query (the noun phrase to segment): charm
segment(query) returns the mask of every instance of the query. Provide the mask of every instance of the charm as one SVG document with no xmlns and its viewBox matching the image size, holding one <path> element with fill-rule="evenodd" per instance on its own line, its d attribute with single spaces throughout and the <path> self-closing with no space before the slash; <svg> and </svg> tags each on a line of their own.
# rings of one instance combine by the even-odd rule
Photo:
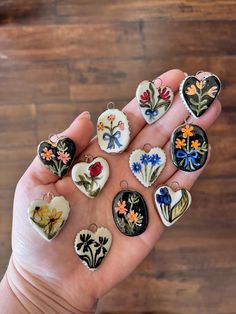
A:
<svg viewBox="0 0 236 314">
<path fill-rule="evenodd" d="M 206 73 L 206 75 L 201 81 L 197 77 L 198 73 L 194 76 L 187 76 L 182 82 L 179 89 L 182 100 L 188 110 L 195 118 L 199 118 L 211 105 L 219 93 L 221 88 L 221 83 L 219 79 L 216 75 L 210 73 Z"/>
<path fill-rule="evenodd" d="M 145 120 L 148 124 L 152 124 L 163 116 L 170 106 L 173 101 L 174 94 L 171 88 L 166 86 L 161 86 L 157 88 L 153 82 L 145 80 L 140 83 L 137 88 L 136 93 L 136 98 L 141 112 Z M 161 79 L 159 79 L 161 82 L 162 83 Z"/>
<path fill-rule="evenodd" d="M 132 190 L 124 189 L 117 193 L 113 200 L 112 207 L 112 211 L 114 220 L 116 225 L 120 232 L 127 236 L 137 236 L 141 234 L 146 230 L 148 223 L 148 211 L 146 203 L 144 199 L 140 193 L 136 191 Z"/>
<path fill-rule="evenodd" d="M 135 177 L 140 181 L 140 183 L 147 187 L 151 186 L 153 184 L 160 174 L 164 167 L 166 162 L 166 157 L 164 152 L 161 148 L 157 147 L 152 147 L 154 148 L 149 149 L 149 151 L 145 150 L 145 146 L 149 145 L 150 144 L 145 144 L 147 145 L 144 145 L 143 149 L 138 149 L 133 151 L 130 156 L 129 161 L 130 168 Z"/>
<path fill-rule="evenodd" d="M 127 147 L 129 143 L 130 139 L 130 134 L 129 123 L 127 118 L 125 114 L 121 111 L 117 109 L 114 109 L 114 104 L 109 102 L 108 109 L 101 114 L 98 119 L 97 124 L 97 131 L 98 143 L 101 149 L 102 150 L 108 153 L 118 153 L 124 151 Z M 111 104 L 113 107 L 110 109 Z"/>
<path fill-rule="evenodd" d="M 95 271 L 102 262 L 104 258 L 108 253 L 112 242 L 112 235 L 110 231 L 106 228 L 102 227 L 97 228 L 96 224 L 96 231 L 94 232 L 87 230 L 81 230 L 76 236 L 74 244 L 74 248 L 76 253 L 79 257 L 82 263 L 91 271 Z"/>
<path fill-rule="evenodd" d="M 177 191 L 172 190 L 169 186 L 165 185 L 158 187 L 154 194 L 154 199 L 157 210 L 162 221 L 164 225 L 168 227 L 174 224 L 187 210 L 191 204 L 191 197 L 190 192 L 183 188 L 177 190 Z"/>
<path fill-rule="evenodd" d="M 57 236 L 65 224 L 68 217 L 70 211 L 69 202 L 62 196 L 55 196 L 50 192 L 44 195 L 43 199 L 40 199 L 32 201 L 28 209 L 28 216 L 29 220 L 33 227 L 41 236 L 47 240 L 51 240 Z M 51 199 L 50 204 L 44 199 L 46 195 Z"/>
<path fill-rule="evenodd" d="M 195 171 L 201 168 L 205 163 L 207 159 L 208 151 L 208 141 L 207 136 L 204 130 L 198 126 L 193 124 L 185 124 L 178 127 L 173 131 L 171 139 L 171 153 L 173 162 L 176 167 L 184 171 L 190 172 Z"/>
<path fill-rule="evenodd" d="M 59 176 L 59 177 L 63 177 L 67 172 L 73 161 L 76 152 L 76 148 L 75 144 L 71 139 L 67 137 L 63 137 L 57 138 L 57 142 L 53 142 L 50 137 L 48 141 L 43 141 L 39 144 L 37 152 L 40 159 L 45 166 L 55 174 Z"/>
<path fill-rule="evenodd" d="M 89 159 L 90 156 L 86 156 L 85 162 L 78 163 L 73 166 L 71 174 L 73 182 L 77 186 L 80 191 L 90 198 L 96 197 L 103 187 L 108 179 L 109 175 L 109 164 L 104 158 L 100 157 Z"/>
</svg>

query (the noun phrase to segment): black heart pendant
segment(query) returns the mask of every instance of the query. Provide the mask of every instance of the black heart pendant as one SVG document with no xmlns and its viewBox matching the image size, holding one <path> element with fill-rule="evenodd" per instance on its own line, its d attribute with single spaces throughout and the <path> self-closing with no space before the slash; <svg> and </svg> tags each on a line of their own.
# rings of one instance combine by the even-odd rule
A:
<svg viewBox="0 0 236 314">
<path fill-rule="evenodd" d="M 180 95 L 185 105 L 189 111 L 194 117 L 199 118 L 211 105 L 219 93 L 221 88 L 221 83 L 219 79 L 216 75 L 211 74 L 200 80 L 194 76 L 187 76 L 183 81 L 180 86 Z"/>
<path fill-rule="evenodd" d="M 76 148 L 75 144 L 71 139 L 67 137 L 62 137 L 64 138 L 59 138 L 57 142 L 53 142 L 52 140 L 43 141 L 39 144 L 37 153 L 40 159 L 47 168 L 60 177 L 63 177 L 67 172 L 73 161 L 74 155 L 75 157 Z"/>
</svg>

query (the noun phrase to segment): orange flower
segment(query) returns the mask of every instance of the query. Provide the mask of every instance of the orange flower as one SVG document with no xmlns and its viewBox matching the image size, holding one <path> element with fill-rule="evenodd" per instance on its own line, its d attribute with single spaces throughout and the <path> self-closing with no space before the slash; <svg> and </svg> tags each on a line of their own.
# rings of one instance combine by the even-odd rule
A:
<svg viewBox="0 0 236 314">
<path fill-rule="evenodd" d="M 192 132 L 194 128 L 192 127 L 194 126 L 186 125 L 186 127 L 181 129 L 181 130 L 183 133 L 183 137 L 186 138 L 191 136 L 194 134 Z"/>
<path fill-rule="evenodd" d="M 119 213 L 120 214 L 126 214 L 127 210 L 127 208 L 125 208 L 126 204 L 126 201 L 118 201 L 117 206 L 119 207 L 115 207 L 115 211 Z"/>
<path fill-rule="evenodd" d="M 138 213 L 135 213 L 134 210 L 132 210 L 128 213 L 127 217 L 128 215 L 129 222 L 136 222 L 138 219 Z"/>
<path fill-rule="evenodd" d="M 124 130 L 124 123 L 121 121 L 119 121 L 118 124 L 118 126 L 120 130 Z"/>
<path fill-rule="evenodd" d="M 69 154 L 70 153 L 65 152 L 65 153 L 59 151 L 58 153 L 57 151 L 58 157 L 57 156 L 58 160 L 61 160 L 64 164 L 68 163 L 66 162 L 69 161 L 71 158 Z"/>
<path fill-rule="evenodd" d="M 205 80 L 203 81 L 199 81 L 201 82 L 197 81 L 196 84 L 197 88 L 201 90 L 202 89 L 204 88 L 206 81 Z"/>
<path fill-rule="evenodd" d="M 196 93 L 196 86 L 195 85 L 191 85 L 191 87 L 188 87 L 186 91 L 184 92 L 188 95 L 195 95 Z"/>
<path fill-rule="evenodd" d="M 200 148 L 201 143 L 197 140 L 193 141 L 191 141 L 191 147 L 192 147 L 196 150 L 198 150 L 199 146 Z"/>
<path fill-rule="evenodd" d="M 216 94 L 218 90 L 217 86 L 215 86 L 211 87 L 208 91 L 208 95 L 212 98 L 215 98 Z"/>
<path fill-rule="evenodd" d="M 111 114 L 112 115 L 109 115 L 107 119 L 112 122 L 115 120 L 115 115 Z"/>
<path fill-rule="evenodd" d="M 104 126 L 103 122 L 99 122 L 97 126 L 97 130 L 100 131 L 100 130 L 103 131 L 104 130 Z"/>
<path fill-rule="evenodd" d="M 55 156 L 50 148 L 49 151 L 47 147 L 46 146 L 43 150 L 43 152 L 41 154 L 42 158 L 48 160 L 46 161 L 50 161 L 54 156 L 55 158 Z"/>
<path fill-rule="evenodd" d="M 175 142 L 176 144 L 176 148 L 179 148 L 180 149 L 184 146 L 186 146 L 185 139 L 180 140 L 178 137 Z"/>
</svg>

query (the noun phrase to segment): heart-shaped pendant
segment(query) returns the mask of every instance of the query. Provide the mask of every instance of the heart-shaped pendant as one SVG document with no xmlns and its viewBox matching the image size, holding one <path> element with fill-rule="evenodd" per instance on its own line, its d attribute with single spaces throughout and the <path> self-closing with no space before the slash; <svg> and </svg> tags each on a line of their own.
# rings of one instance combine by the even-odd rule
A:
<svg viewBox="0 0 236 314">
<path fill-rule="evenodd" d="M 168 227 L 174 224 L 187 210 L 191 204 L 191 196 L 189 192 L 185 189 L 181 189 L 177 191 L 173 191 L 169 186 L 166 185 L 158 187 L 154 194 L 154 199 L 157 210 L 162 221 L 164 225 Z"/>
<path fill-rule="evenodd" d="M 51 240 L 56 237 L 65 224 L 68 217 L 70 211 L 69 202 L 62 196 L 55 196 L 48 192 L 52 198 L 49 204 L 45 199 L 40 199 L 32 201 L 28 209 L 28 216 L 29 220 L 33 227 L 41 236 L 47 240 Z"/>
<path fill-rule="evenodd" d="M 96 229 L 96 233 L 86 229 L 79 232 L 76 236 L 74 244 L 74 248 L 76 253 L 79 257 L 82 263 L 91 271 L 95 271 L 102 262 L 104 258 L 108 253 L 111 246 L 112 240 L 112 234 L 107 228 L 101 227 Z"/>
<path fill-rule="evenodd" d="M 158 89 L 153 82 L 145 80 L 140 83 L 137 88 L 136 93 L 136 98 L 140 109 L 143 116 L 145 120 L 149 125 L 153 123 L 162 117 L 169 108 L 173 100 L 174 94 L 171 88 L 166 86 L 160 86 Z"/>
<path fill-rule="evenodd" d="M 190 172 L 195 171 L 201 168 L 205 163 L 207 159 L 208 151 L 208 141 L 207 136 L 203 129 L 196 125 L 192 124 L 185 124 L 176 128 L 173 132 L 171 138 L 171 152 L 172 160 L 175 166 L 180 169 L 184 171 Z"/>
<path fill-rule="evenodd" d="M 211 105 L 219 93 L 221 88 L 221 83 L 219 79 L 215 74 L 209 74 L 200 80 L 195 76 L 187 76 L 182 82 L 179 89 L 182 100 L 186 107 L 189 111 L 194 117 L 199 118 Z"/>
<path fill-rule="evenodd" d="M 101 190 L 105 184 L 109 176 L 109 164 L 105 159 L 101 157 L 97 157 L 90 162 L 81 162 L 74 165 L 71 172 L 72 180 L 82 193 L 91 198 L 96 197 Z"/>
<path fill-rule="evenodd" d="M 50 139 L 46 141 L 42 141 L 39 145 L 37 150 L 38 156 L 44 165 L 52 172 L 60 177 L 62 177 L 66 174 L 72 163 L 76 152 L 76 147 L 74 142 L 70 138 L 66 137 L 60 137 L 55 143 Z"/>
<path fill-rule="evenodd" d="M 161 148 L 157 147 L 153 147 L 147 152 L 146 150 L 142 149 L 138 149 L 133 151 L 130 156 L 129 161 L 130 168 L 132 172 L 135 176 L 140 182 L 140 183 L 146 187 L 148 187 L 152 185 L 158 177 L 163 169 L 165 165 L 166 161 L 166 157 L 164 152 Z"/>
</svg>

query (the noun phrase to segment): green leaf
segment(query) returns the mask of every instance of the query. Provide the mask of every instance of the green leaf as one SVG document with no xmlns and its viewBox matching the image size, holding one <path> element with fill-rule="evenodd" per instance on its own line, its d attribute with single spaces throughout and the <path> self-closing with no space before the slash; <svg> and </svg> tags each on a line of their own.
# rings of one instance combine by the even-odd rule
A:
<svg viewBox="0 0 236 314">
<path fill-rule="evenodd" d="M 150 106 L 148 102 L 146 103 L 141 103 L 139 104 L 141 108 L 150 108 Z"/>
<path fill-rule="evenodd" d="M 150 183 L 154 182 L 157 176 L 158 172 L 158 171 L 160 167 L 159 167 L 153 171 L 150 179 Z"/>
<path fill-rule="evenodd" d="M 149 84 L 149 88 L 152 94 L 152 97 L 154 95 L 155 91 L 153 87 L 153 83 L 150 82 Z"/>
<path fill-rule="evenodd" d="M 181 198 L 173 207 L 171 211 L 171 222 L 175 220 L 179 217 L 185 212 L 188 207 L 189 203 L 189 200 L 187 192 L 185 189 L 181 189 L 182 193 L 182 197 Z"/>
<path fill-rule="evenodd" d="M 96 189 L 96 190 L 89 193 L 90 195 L 90 196 L 94 197 L 98 196 L 97 195 L 100 191 L 100 187 Z"/>
<path fill-rule="evenodd" d="M 86 180 L 84 179 L 86 178 L 82 175 L 79 175 L 79 179 L 82 181 Z"/>
</svg>

